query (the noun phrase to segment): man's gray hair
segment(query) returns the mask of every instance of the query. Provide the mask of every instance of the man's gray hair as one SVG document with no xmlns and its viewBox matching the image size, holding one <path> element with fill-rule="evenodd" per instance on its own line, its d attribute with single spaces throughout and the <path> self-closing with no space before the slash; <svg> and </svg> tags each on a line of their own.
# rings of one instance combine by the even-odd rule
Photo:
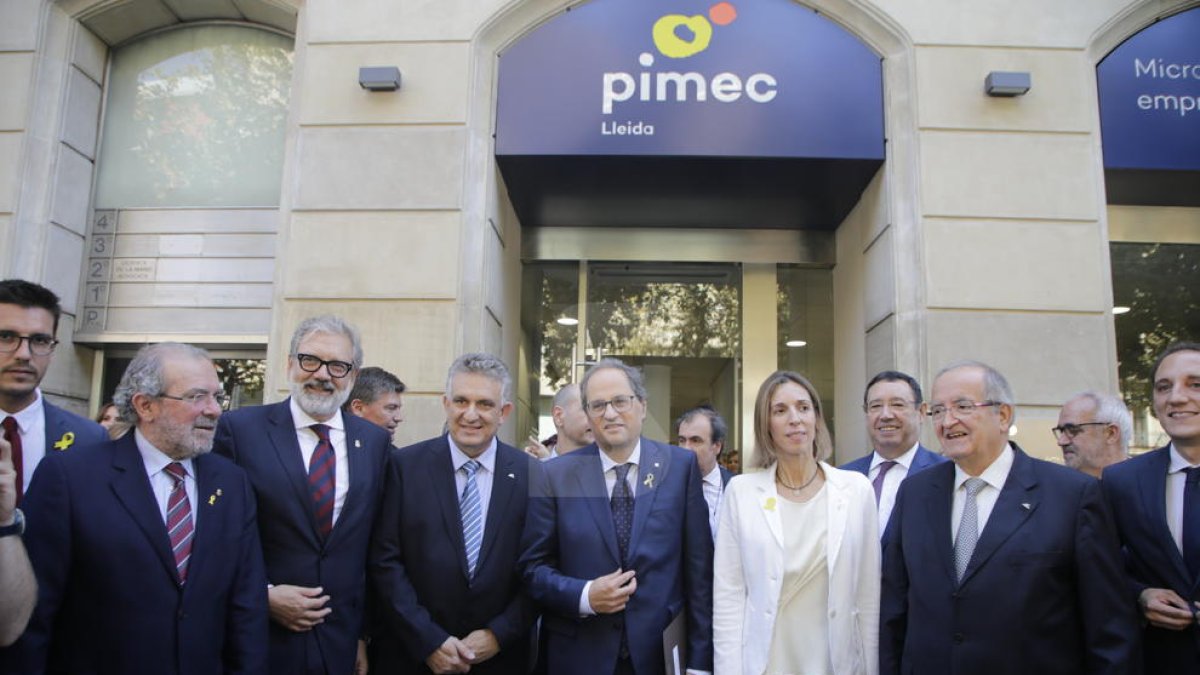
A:
<svg viewBox="0 0 1200 675">
<path fill-rule="evenodd" d="M 643 402 L 647 400 L 647 393 L 645 388 L 641 371 L 615 358 L 603 358 L 587 370 L 580 384 L 581 404 L 586 411 L 588 402 L 586 393 L 588 383 L 593 375 L 599 371 L 606 369 L 615 369 L 625 374 L 635 396 Z"/>
<path fill-rule="evenodd" d="M 291 340 L 289 355 L 294 357 L 298 352 L 300 344 L 309 336 L 316 333 L 322 333 L 345 336 L 350 340 L 353 350 L 353 357 L 352 364 L 355 370 L 359 369 L 363 362 L 363 352 L 360 334 L 356 327 L 341 318 L 334 315 L 322 315 L 305 319 L 296 327 Z"/>
<path fill-rule="evenodd" d="M 448 372 L 445 391 L 447 398 L 452 397 L 452 381 L 456 374 L 478 374 L 497 381 L 501 383 L 501 404 L 509 402 L 512 388 L 512 380 L 508 369 L 504 362 L 497 357 L 488 353 L 477 352 L 460 355 L 451 365 Z"/>
<path fill-rule="evenodd" d="M 1085 398 L 1091 401 L 1094 407 L 1094 416 L 1096 420 L 1116 425 L 1119 429 L 1121 449 L 1123 453 L 1128 454 L 1133 432 L 1132 416 L 1127 406 L 1120 397 L 1107 393 L 1089 390 L 1077 394 L 1068 399 L 1069 402 L 1078 398 Z"/>
<path fill-rule="evenodd" d="M 976 368 L 982 370 L 984 377 L 984 390 L 983 394 L 986 400 L 1008 405 L 1012 411 L 1010 425 L 1016 421 L 1016 407 L 1015 398 L 1012 389 L 1007 380 L 999 371 L 987 364 L 974 360 L 959 360 L 948 364 L 938 371 L 935 377 L 935 381 L 943 375 L 951 371 L 966 368 Z"/>
<path fill-rule="evenodd" d="M 207 351 L 189 344 L 174 342 L 163 342 L 143 346 L 128 365 L 113 395 L 113 402 L 122 420 L 132 425 L 136 425 L 138 419 L 132 400 L 137 393 L 155 397 L 165 393 L 164 361 L 168 354 L 212 361 L 211 357 Z"/>
</svg>

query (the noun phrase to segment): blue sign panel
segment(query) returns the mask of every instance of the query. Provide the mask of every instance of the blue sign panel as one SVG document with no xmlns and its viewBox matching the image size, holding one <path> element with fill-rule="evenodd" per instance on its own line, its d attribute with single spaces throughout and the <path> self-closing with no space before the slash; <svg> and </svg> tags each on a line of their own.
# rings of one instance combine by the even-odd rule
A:
<svg viewBox="0 0 1200 675">
<path fill-rule="evenodd" d="M 596 0 L 573 8 L 530 33 L 500 56 L 497 140 L 498 155 L 692 156 L 884 159 L 881 59 L 849 32 L 824 17 L 789 0 Z"/>
<path fill-rule="evenodd" d="M 1105 168 L 1111 169 L 1149 169 L 1200 170 L 1200 7 L 1172 16 L 1147 27 L 1117 47 L 1098 65 L 1097 71 Z"/>
</svg>

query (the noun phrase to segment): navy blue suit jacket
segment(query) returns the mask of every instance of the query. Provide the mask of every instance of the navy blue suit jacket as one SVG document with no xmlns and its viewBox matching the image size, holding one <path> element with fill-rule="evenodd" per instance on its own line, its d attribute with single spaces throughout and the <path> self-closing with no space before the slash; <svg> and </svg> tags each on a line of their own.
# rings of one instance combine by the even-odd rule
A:
<svg viewBox="0 0 1200 675">
<path fill-rule="evenodd" d="M 311 631 L 294 632 L 274 622 L 270 622 L 270 671 L 282 675 L 295 675 L 313 667 L 334 675 L 353 672 L 358 640 L 365 635 L 367 560 L 371 532 L 377 517 L 390 438 L 386 430 L 360 418 L 344 413 L 350 484 L 343 507 L 328 540 L 320 536 L 289 401 L 236 410 L 220 417 L 213 451 L 230 457 L 248 473 L 257 497 L 259 529 L 268 582 L 323 588 L 332 612 Z"/>
<path fill-rule="evenodd" d="M 1174 590 L 1180 597 L 1192 602 L 1200 601 L 1200 579 L 1192 579 L 1167 525 L 1165 485 L 1170 460 L 1168 446 L 1107 467 L 1103 473 L 1102 487 L 1106 499 L 1113 512 L 1124 551 L 1127 571 L 1132 583 L 1130 602 L 1136 606 L 1137 596 L 1147 588 L 1162 588 Z M 1148 624 L 1142 628 L 1145 673 L 1200 673 L 1200 625 L 1193 623 L 1187 630 L 1180 631 L 1158 628 Z"/>
<path fill-rule="evenodd" d="M 929 450 L 922 445 L 918 444 L 918 448 L 908 472 L 906 478 L 911 476 L 925 469 L 947 461 L 946 458 Z M 873 451 L 865 456 L 844 464 L 838 468 L 860 472 L 869 477 L 869 472 L 874 453 Z"/>
<path fill-rule="evenodd" d="M 621 561 L 598 447 L 593 444 L 545 463 L 535 479 L 523 542 L 522 569 L 533 599 L 542 606 L 549 673 L 612 675 L 617 662 L 623 623 L 633 667 L 639 675 L 656 675 L 664 672 L 662 633 L 677 613 L 686 612 L 688 669 L 712 670 L 712 576 L 713 544 L 698 464 L 692 452 L 643 438 L 628 559 Z M 637 588 L 622 613 L 579 617 L 579 601 L 586 582 L 619 569 L 636 571 Z"/>
<path fill-rule="evenodd" d="M 244 472 L 222 457 L 208 455 L 194 458 L 197 495 L 195 531 L 186 584 L 180 584 L 166 528 L 132 433 L 84 450 L 49 453 L 39 467 L 23 505 L 28 523 L 25 542 L 39 582 L 39 603 L 26 633 L 12 649 L 20 663 L 6 672 L 97 673 L 163 675 L 266 672 L 267 599 L 252 489 Z"/>
<path fill-rule="evenodd" d="M 722 487 L 727 486 L 728 482 L 734 475 L 731 471 L 725 468 L 724 466 L 720 466 L 719 468 L 722 481 Z"/>
<path fill-rule="evenodd" d="M 880 674 L 913 673 L 986 675 L 1044 673 L 1059 675 L 1137 672 L 1136 619 L 1126 588 L 1115 529 L 1095 479 L 1062 466 L 1028 457 L 1016 445 L 1011 471 L 980 537 L 961 584 L 956 580 L 951 533 L 951 518 L 955 465 L 949 461 L 907 478 L 901 486 L 892 518 L 891 538 L 884 550 L 881 605 Z"/>
<path fill-rule="evenodd" d="M 43 412 L 45 425 L 45 449 L 47 455 L 60 450 L 102 443 L 109 440 L 107 431 L 98 423 L 53 405 L 43 398 Z"/>
<path fill-rule="evenodd" d="M 511 446 L 498 442 L 494 476 L 475 578 L 469 580 L 458 497 L 449 444 L 444 435 L 392 452 L 385 484 L 384 503 L 372 550 L 372 575 L 383 606 L 382 634 L 375 639 L 402 643 L 397 666 L 382 662 L 383 672 L 427 672 L 423 661 L 451 635 L 461 638 L 478 629 L 491 629 L 501 649 L 492 659 L 471 667 L 471 672 L 523 674 L 529 672 L 531 632 L 536 613 L 524 590 L 517 563 L 521 535 L 525 524 L 530 472 L 540 470 L 540 462 Z"/>
</svg>

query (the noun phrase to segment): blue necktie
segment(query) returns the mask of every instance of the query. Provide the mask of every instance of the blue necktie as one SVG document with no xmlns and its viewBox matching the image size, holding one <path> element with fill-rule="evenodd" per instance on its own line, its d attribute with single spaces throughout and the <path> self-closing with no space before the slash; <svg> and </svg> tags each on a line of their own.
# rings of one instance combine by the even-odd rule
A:
<svg viewBox="0 0 1200 675">
<path fill-rule="evenodd" d="M 630 540 L 633 520 L 634 500 L 628 484 L 627 477 L 631 464 L 627 463 L 613 467 L 616 479 L 610 502 L 622 565 L 626 562 Z"/>
<path fill-rule="evenodd" d="M 1183 503 L 1182 551 L 1185 563 L 1191 575 L 1193 580 L 1200 578 L 1200 467 L 1184 469 L 1186 480 Z"/>
<path fill-rule="evenodd" d="M 481 466 L 479 462 L 471 460 L 464 464 L 462 468 L 466 474 L 465 486 L 460 501 L 460 514 L 462 522 L 469 578 L 473 579 L 478 561 L 483 533 L 482 504 L 476 478 L 476 474 Z"/>
</svg>

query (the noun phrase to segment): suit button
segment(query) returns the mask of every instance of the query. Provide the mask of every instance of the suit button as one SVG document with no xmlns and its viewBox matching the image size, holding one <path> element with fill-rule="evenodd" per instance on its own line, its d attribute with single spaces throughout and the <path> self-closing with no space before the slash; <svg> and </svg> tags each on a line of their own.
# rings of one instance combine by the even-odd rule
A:
<svg viewBox="0 0 1200 675">
<path fill-rule="evenodd" d="M 829 612 L 829 616 L 831 619 L 836 618 L 837 613 L 836 610 L 832 610 Z"/>
<path fill-rule="evenodd" d="M 960 644 L 964 642 L 964 638 L 963 634 L 959 633 L 955 633 L 953 636 L 953 642 L 956 644 Z"/>
</svg>

